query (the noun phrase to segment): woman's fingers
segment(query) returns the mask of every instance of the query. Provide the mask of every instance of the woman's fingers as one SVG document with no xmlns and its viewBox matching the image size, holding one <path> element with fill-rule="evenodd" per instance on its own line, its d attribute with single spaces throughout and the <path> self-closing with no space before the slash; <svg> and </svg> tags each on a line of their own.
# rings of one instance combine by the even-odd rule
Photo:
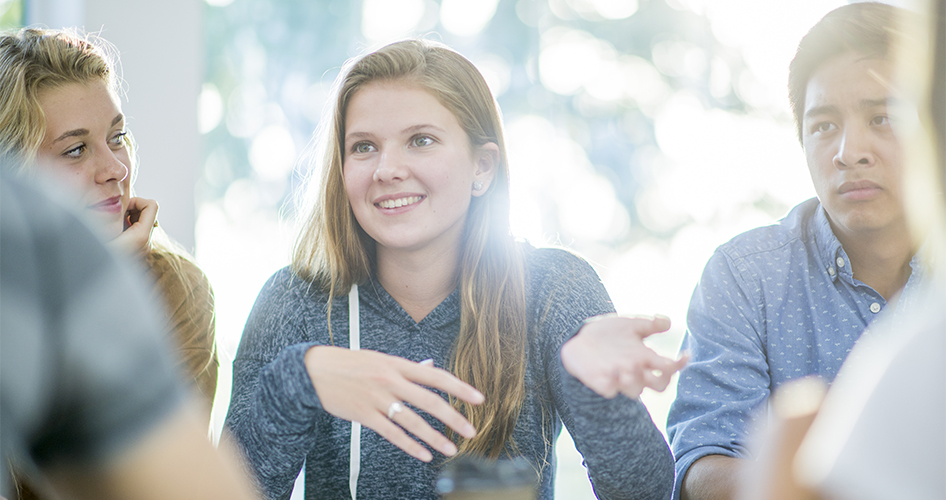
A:
<svg viewBox="0 0 946 500">
<path fill-rule="evenodd" d="M 471 404 L 480 404 L 485 400 L 484 395 L 470 385 L 459 379 L 449 371 L 433 366 L 424 362 L 416 363 L 404 360 L 408 364 L 405 368 L 405 375 L 411 380 L 422 385 L 439 389 Z"/>
<path fill-rule="evenodd" d="M 430 426 L 428 422 L 410 408 L 404 405 L 402 410 L 396 413 L 392 414 L 390 420 L 411 434 L 446 456 L 452 456 L 457 453 L 457 449 L 456 445 L 442 434 Z"/>
<path fill-rule="evenodd" d="M 383 438 L 404 451 L 416 459 L 426 462 L 431 461 L 433 457 L 429 450 L 412 438 L 400 427 L 392 420 L 387 418 L 387 416 L 377 412 L 369 418 L 364 419 L 361 424 L 375 431 Z M 398 418 L 400 414 L 394 417 Z"/>
<path fill-rule="evenodd" d="M 151 250 L 151 238 L 159 210 L 158 203 L 154 200 L 134 197 L 130 199 L 126 214 L 126 228 L 113 242 L 124 251 L 133 255 L 146 253 Z"/>
<path fill-rule="evenodd" d="M 130 226 L 134 226 L 140 224 L 144 227 L 153 227 L 154 223 L 157 218 L 159 208 L 158 204 L 155 200 L 137 197 L 134 197 L 129 199 L 128 214 L 138 213 L 134 220 L 132 220 Z"/>
<path fill-rule="evenodd" d="M 471 438 L 475 436 L 476 432 L 474 428 L 465 417 L 454 408 L 445 400 L 437 394 L 417 385 L 410 384 L 400 396 L 403 400 L 432 416 L 466 438 Z M 434 443 L 430 443 L 433 447 L 440 448 Z"/>
<path fill-rule="evenodd" d="M 632 398 L 637 398 L 645 386 L 660 391 L 666 389 L 672 375 L 686 363 L 687 359 L 672 360 L 659 356 L 643 343 L 643 339 L 652 334 L 666 331 L 670 325 L 670 319 L 664 316 L 644 317 L 624 317 L 610 315 L 590 319 L 574 337 L 564 344 L 561 353 L 563 364 L 567 371 L 604 398 L 611 398 L 620 393 Z"/>
<path fill-rule="evenodd" d="M 432 458 L 429 451 L 409 434 L 449 457 L 456 453 L 456 446 L 407 405 L 409 405 L 432 416 L 465 437 L 473 437 L 476 429 L 442 397 L 423 386 L 437 388 L 475 404 L 482 402 L 483 395 L 445 370 L 368 350 L 352 351 L 343 348 L 320 346 L 309 349 L 305 356 L 307 370 L 324 409 L 331 414 L 347 420 L 360 422 L 409 454 L 420 460 L 428 461 Z"/>
<path fill-rule="evenodd" d="M 669 317 L 657 314 L 653 316 L 624 316 L 610 315 L 599 318 L 593 318 L 589 324 L 599 321 L 610 323 L 624 331 L 635 334 L 640 338 L 644 338 L 656 333 L 666 332 L 670 327 L 671 323 Z"/>
<path fill-rule="evenodd" d="M 688 361 L 689 357 L 685 355 L 676 360 L 669 359 L 658 355 L 651 351 L 647 361 L 640 367 L 632 370 L 637 376 L 633 383 L 626 387 L 622 387 L 621 392 L 626 394 L 632 390 L 638 397 L 645 387 L 661 392 L 667 388 L 674 374 L 680 370 Z"/>
<path fill-rule="evenodd" d="M 632 399 L 638 399 L 646 384 L 646 373 L 640 373 L 622 372 L 619 377 L 620 386 L 618 388 L 621 393 Z"/>
</svg>

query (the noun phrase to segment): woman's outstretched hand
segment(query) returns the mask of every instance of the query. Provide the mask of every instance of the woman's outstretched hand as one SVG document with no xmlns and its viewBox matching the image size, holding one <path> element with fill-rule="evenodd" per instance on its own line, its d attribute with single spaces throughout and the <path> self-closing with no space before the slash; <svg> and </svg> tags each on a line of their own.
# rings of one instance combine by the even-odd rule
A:
<svg viewBox="0 0 946 500">
<path fill-rule="evenodd" d="M 136 197 L 131 197 L 129 203 L 125 217 L 125 230 L 111 242 L 116 247 L 126 254 L 137 256 L 142 256 L 151 251 L 151 239 L 158 213 L 158 204 L 155 200 Z"/>
<path fill-rule="evenodd" d="M 472 404 L 481 404 L 485 399 L 481 393 L 449 372 L 426 363 L 416 363 L 402 358 L 368 350 L 352 351 L 341 347 L 317 346 L 306 351 L 305 362 L 308 373 L 324 409 L 332 415 L 351 421 L 356 421 L 371 429 L 415 458 L 428 463 L 433 457 L 429 450 L 407 434 L 405 430 L 447 456 L 456 455 L 457 447 L 442 434 L 431 427 L 424 419 L 409 408 L 406 403 L 433 416 L 464 437 L 471 438 L 477 433 L 472 425 L 443 398 L 425 387 L 436 388 Z"/>
<path fill-rule="evenodd" d="M 562 346 L 561 353 L 562 361 L 566 371 L 604 398 L 613 398 L 619 393 L 631 398 L 638 398 L 645 386 L 660 392 L 666 388 L 672 375 L 683 367 L 689 358 L 685 355 L 676 361 L 658 355 L 643 343 L 643 339 L 652 334 L 666 331 L 670 326 L 670 319 L 664 316 L 646 317 L 623 317 L 615 315 L 607 315 L 590 319 L 582 327 L 579 332 Z"/>
</svg>

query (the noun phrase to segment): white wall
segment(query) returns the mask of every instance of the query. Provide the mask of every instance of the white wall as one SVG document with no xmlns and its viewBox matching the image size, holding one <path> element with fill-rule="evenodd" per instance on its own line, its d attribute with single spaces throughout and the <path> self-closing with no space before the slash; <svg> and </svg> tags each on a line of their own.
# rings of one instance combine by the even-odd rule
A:
<svg viewBox="0 0 946 500">
<path fill-rule="evenodd" d="M 127 93 L 123 108 L 129 128 L 139 144 L 140 169 L 135 187 L 138 195 L 156 200 L 160 203 L 159 221 L 167 232 L 188 250 L 194 250 L 195 199 L 194 187 L 200 172 L 200 138 L 198 133 L 196 104 L 202 81 L 201 0 L 124 0 L 120 2 L 101 0 L 27 0 L 26 25 L 42 25 L 52 28 L 74 26 L 98 32 L 119 49 Z"/>
</svg>

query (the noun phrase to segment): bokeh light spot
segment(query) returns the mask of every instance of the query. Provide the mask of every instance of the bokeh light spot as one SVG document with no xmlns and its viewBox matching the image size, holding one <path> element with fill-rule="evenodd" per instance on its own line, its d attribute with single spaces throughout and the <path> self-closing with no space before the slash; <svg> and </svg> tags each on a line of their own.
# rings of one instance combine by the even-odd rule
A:
<svg viewBox="0 0 946 500">
<path fill-rule="evenodd" d="M 441 6 L 441 22 L 445 29 L 456 35 L 465 36 L 471 36 L 481 32 L 492 19 L 496 11 L 498 0 L 443 0 Z"/>
<path fill-rule="evenodd" d="M 424 0 L 364 0 L 362 12 L 362 23 L 361 27 L 362 33 L 368 40 L 375 41 L 386 40 L 407 35 L 420 23 L 424 16 L 426 6 Z"/>
<path fill-rule="evenodd" d="M 204 83 L 198 98 L 198 122 L 199 132 L 204 134 L 209 132 L 218 126 L 222 119 L 223 115 L 223 102 L 220 94 L 216 86 L 212 83 Z"/>
<path fill-rule="evenodd" d="M 262 129 L 254 138 L 249 153 L 250 163 L 261 179 L 271 181 L 282 181 L 287 177 L 293 166 L 296 155 L 296 149 L 291 134 L 284 126 L 273 125 Z"/>
</svg>

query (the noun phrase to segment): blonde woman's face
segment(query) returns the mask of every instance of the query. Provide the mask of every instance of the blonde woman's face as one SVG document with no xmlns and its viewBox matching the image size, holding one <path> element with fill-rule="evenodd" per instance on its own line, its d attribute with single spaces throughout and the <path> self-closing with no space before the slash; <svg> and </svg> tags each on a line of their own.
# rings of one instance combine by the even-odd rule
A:
<svg viewBox="0 0 946 500">
<path fill-rule="evenodd" d="M 39 101 L 46 118 L 46 132 L 37 154 L 38 168 L 78 190 L 85 209 L 104 225 L 108 237 L 117 237 L 122 231 L 130 194 L 130 157 L 124 139 L 125 125 L 119 102 L 101 79 L 84 83 L 74 83 L 41 92 Z"/>
<path fill-rule="evenodd" d="M 472 197 L 485 193 L 494 174 L 490 153 L 496 147 L 491 143 L 472 152 L 468 137 L 453 114 L 425 89 L 405 82 L 374 82 L 360 89 L 351 99 L 346 112 L 343 169 L 346 188 L 353 212 L 360 225 L 378 244 L 379 259 L 384 251 L 412 251 L 426 249 L 448 252 L 455 251 L 460 245 L 463 228 Z M 482 183 L 479 190 L 472 189 L 475 181 Z"/>
</svg>

